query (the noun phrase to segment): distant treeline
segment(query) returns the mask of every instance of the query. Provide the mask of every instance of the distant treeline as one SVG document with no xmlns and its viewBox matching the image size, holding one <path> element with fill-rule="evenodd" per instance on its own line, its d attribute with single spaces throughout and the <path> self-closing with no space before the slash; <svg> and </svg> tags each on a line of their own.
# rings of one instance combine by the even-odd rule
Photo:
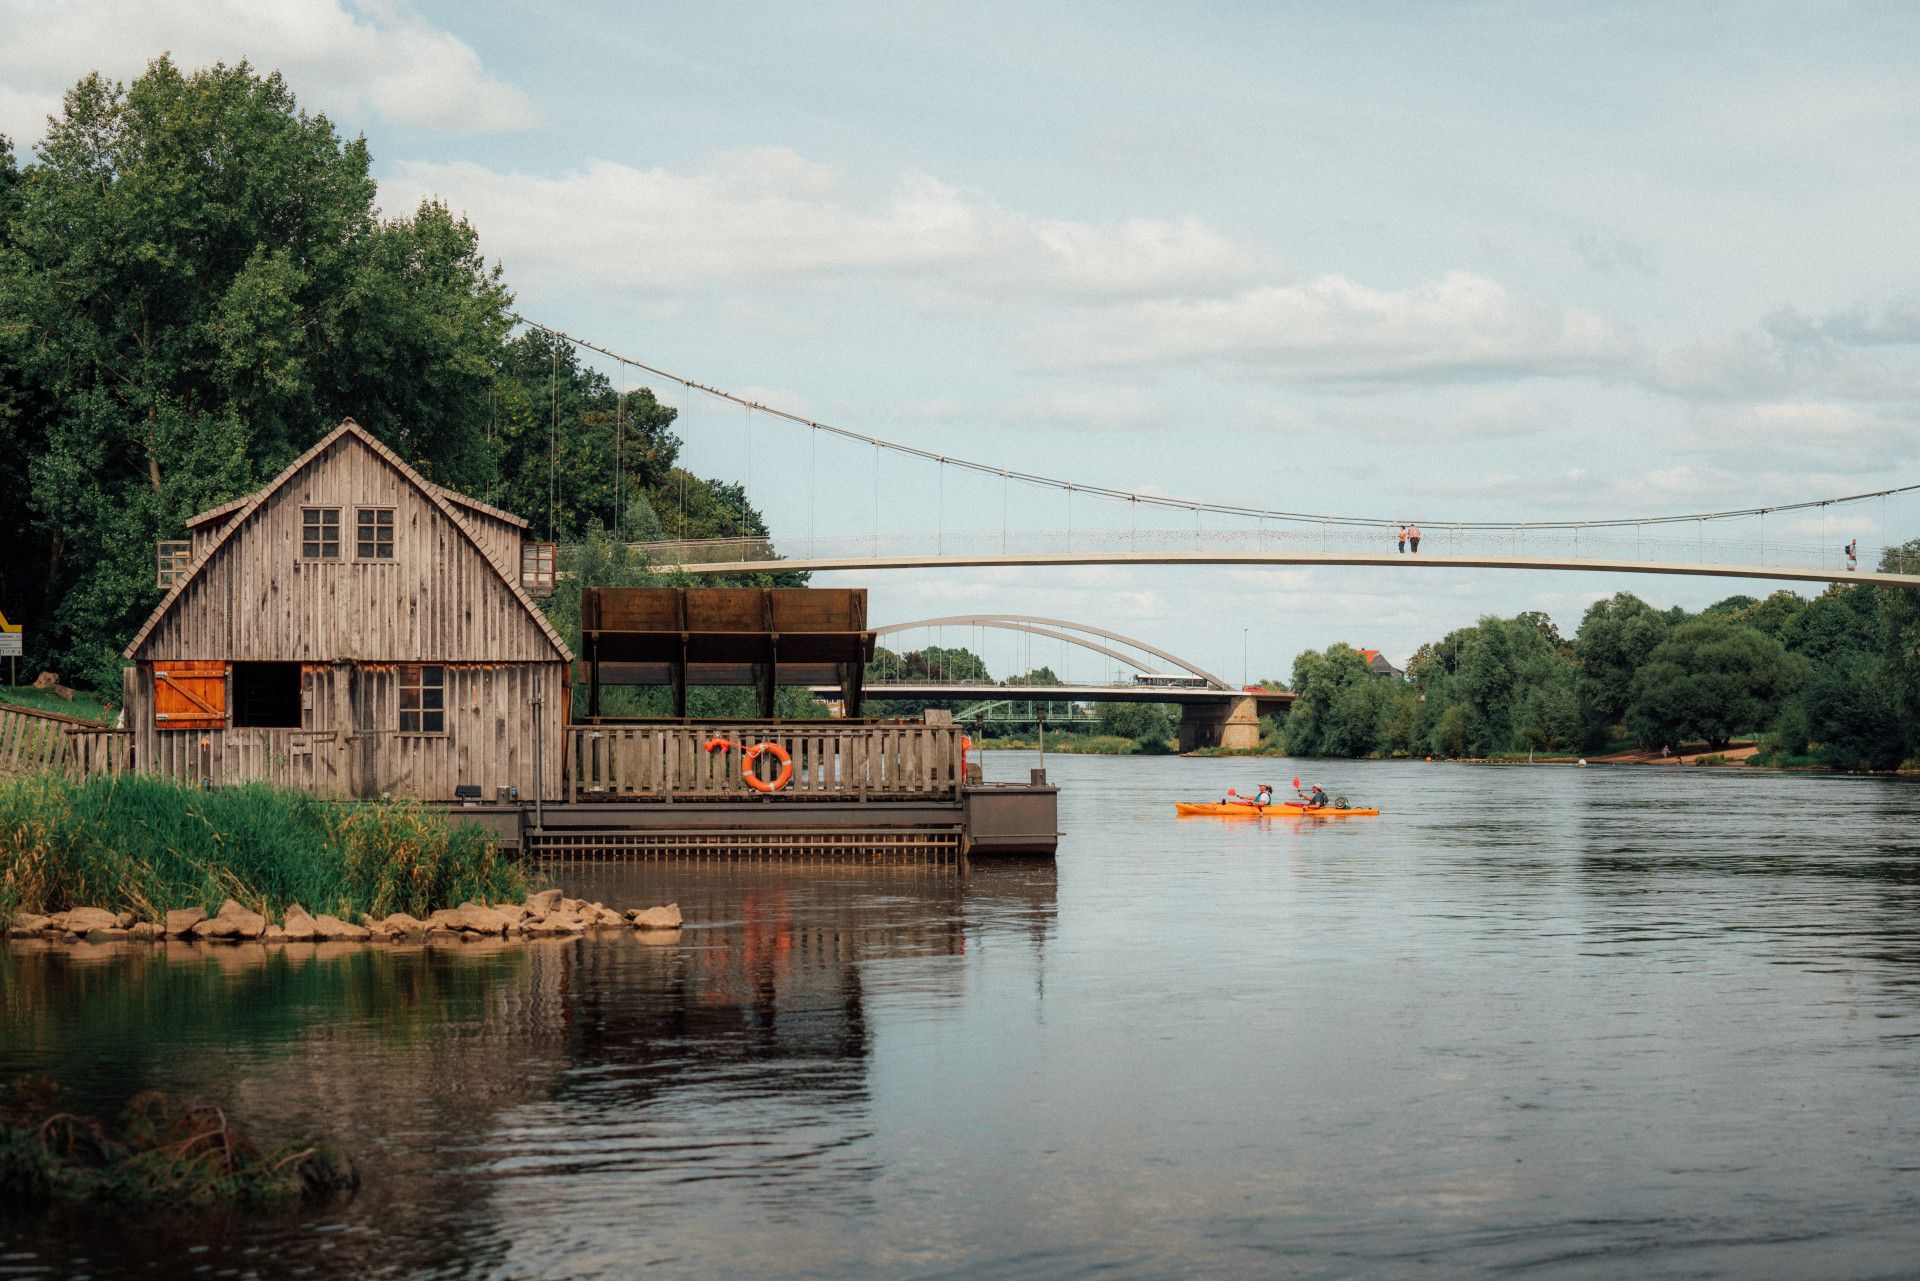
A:
<svg viewBox="0 0 1920 1281">
<path fill-rule="evenodd" d="M 1297 699 L 1279 728 L 1279 745 L 1300 755 L 1485 757 L 1527 752 L 1595 752 L 1627 740 L 1649 749 L 1695 742 L 1721 748 L 1738 735 L 1765 735 L 1772 758 L 1848 768 L 1893 769 L 1920 751 L 1920 592 L 1866 585 L 1837 585 L 1811 600 L 1785 590 L 1761 599 L 1736 595 L 1693 615 L 1677 608 L 1661 611 L 1626 592 L 1591 605 L 1574 636 L 1565 638 L 1545 613 L 1486 619 L 1420 648 L 1408 663 L 1405 681 L 1375 674 L 1358 652 L 1343 644 L 1299 655 L 1292 672 Z M 1920 554 L 1918 540 L 1888 552 L 1889 559 Z"/>
<path fill-rule="evenodd" d="M 642 388 L 620 395 L 601 373 L 580 366 L 571 347 L 537 332 L 511 334 L 511 291 L 467 222 L 430 200 L 407 216 L 381 217 L 365 139 L 342 140 L 326 117 L 304 114 L 279 76 L 257 76 L 244 64 L 185 74 L 163 57 L 125 89 L 93 75 L 74 86 L 28 164 L 0 136 L 0 546 L 0 609 L 27 626 L 28 667 L 44 663 L 79 683 L 117 692 L 120 646 L 155 603 L 154 540 L 182 537 L 187 516 L 260 487 L 345 416 L 356 418 L 432 479 L 528 517 L 537 536 L 571 540 L 597 526 L 634 539 L 766 534 L 739 487 L 693 477 L 678 466 L 673 410 Z"/>
</svg>

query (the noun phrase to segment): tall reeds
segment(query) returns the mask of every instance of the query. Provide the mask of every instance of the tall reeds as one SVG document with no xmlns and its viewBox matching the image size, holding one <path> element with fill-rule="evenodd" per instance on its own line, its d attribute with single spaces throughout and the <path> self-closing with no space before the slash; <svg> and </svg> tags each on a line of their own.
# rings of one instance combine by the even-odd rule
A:
<svg viewBox="0 0 1920 1281">
<path fill-rule="evenodd" d="M 205 790 L 153 778 L 96 776 L 80 780 L 45 774 L 0 781 L 0 911 L 50 912 L 83 905 L 128 910 L 149 921 L 174 908 L 201 906 L 211 911 L 228 896 L 276 918 L 291 903 L 345 917 L 405 911 L 418 915 L 468 899 L 493 902 L 525 896 L 525 877 L 484 832 L 410 802 L 343 802 L 260 784 Z"/>
</svg>

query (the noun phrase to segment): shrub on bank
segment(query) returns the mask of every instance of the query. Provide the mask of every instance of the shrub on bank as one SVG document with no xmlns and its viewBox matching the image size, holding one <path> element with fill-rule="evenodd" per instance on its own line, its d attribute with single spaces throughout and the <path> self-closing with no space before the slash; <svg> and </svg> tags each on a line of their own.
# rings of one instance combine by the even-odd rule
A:
<svg viewBox="0 0 1920 1281">
<path fill-rule="evenodd" d="M 212 911 L 228 896 L 276 918 L 292 902 L 345 918 L 403 911 L 419 916 L 466 901 L 519 901 L 527 891 L 523 873 L 484 832 L 409 802 L 342 802 L 258 783 L 208 790 L 142 776 L 71 778 L 43 774 L 0 781 L 0 913 L 57 911 L 95 905 L 156 921 L 169 909 L 198 906 Z"/>
</svg>

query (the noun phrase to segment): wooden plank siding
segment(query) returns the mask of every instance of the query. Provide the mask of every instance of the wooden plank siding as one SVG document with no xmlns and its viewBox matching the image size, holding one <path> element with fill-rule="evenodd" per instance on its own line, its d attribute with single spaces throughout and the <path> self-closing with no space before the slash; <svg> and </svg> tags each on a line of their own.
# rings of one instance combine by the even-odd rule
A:
<svg viewBox="0 0 1920 1281">
<path fill-rule="evenodd" d="M 301 674 L 302 725 L 298 729 L 233 727 L 175 731 L 156 725 L 151 716 L 130 718 L 138 769 L 187 781 L 223 783 L 257 779 L 342 795 L 391 795 L 440 800 L 453 798 L 458 784 L 478 785 L 489 800 L 508 787 L 530 801 L 542 785 L 549 801 L 561 797 L 565 676 L 560 664 L 445 665 L 445 731 L 435 734 L 402 733 L 399 728 L 399 665 L 370 663 L 304 665 Z M 151 665 L 137 664 L 129 705 L 150 704 Z M 533 717 L 537 700 L 543 722 L 536 733 Z M 535 742 L 545 760 L 536 770 Z"/>
<path fill-rule="evenodd" d="M 524 799 L 562 794 L 570 652 L 517 584 L 524 521 L 433 485 L 359 426 L 346 421 L 261 491 L 190 521 L 196 561 L 129 645 L 125 706 L 136 768 L 192 782 L 227 783 L 256 779 L 343 795 L 453 799 L 458 785 L 476 786 L 489 798 L 512 788 Z M 402 732 L 399 689 L 403 665 L 444 668 L 444 727 L 434 733 Z M 201 714 L 189 728 L 169 727 L 156 702 L 159 672 L 209 671 L 225 698 L 198 689 Z M 337 508 L 338 557 L 304 556 L 303 510 Z M 391 556 L 359 556 L 357 515 L 362 507 L 391 510 Z M 247 664 L 297 664 L 298 708 L 292 706 L 294 670 L 241 667 Z"/>
<path fill-rule="evenodd" d="M 501 577 L 518 575 L 518 547 L 498 568 L 473 540 L 488 541 L 470 526 L 463 532 L 391 463 L 346 434 L 275 491 L 218 547 L 141 645 L 135 659 L 225 659 L 229 661 L 313 661 L 360 657 L 377 661 L 555 661 L 554 647 Z M 394 556 L 389 560 L 359 560 L 354 554 L 355 511 L 360 507 L 388 507 L 394 510 Z M 340 508 L 341 557 L 336 561 L 301 558 L 301 510 L 306 507 Z"/>
<path fill-rule="evenodd" d="M 790 754 L 794 775 L 779 797 L 920 799 L 957 797 L 961 786 L 961 727 L 901 724 L 848 726 L 788 722 L 736 723 L 708 725 L 628 725 L 572 726 L 567 730 L 570 797 L 577 799 L 745 799 L 759 794 L 743 780 L 741 751 L 707 752 L 703 745 L 715 738 L 728 739 L 741 750 L 761 742 L 777 743 Z M 762 777 L 772 778 L 777 761 L 762 758 Z"/>
</svg>

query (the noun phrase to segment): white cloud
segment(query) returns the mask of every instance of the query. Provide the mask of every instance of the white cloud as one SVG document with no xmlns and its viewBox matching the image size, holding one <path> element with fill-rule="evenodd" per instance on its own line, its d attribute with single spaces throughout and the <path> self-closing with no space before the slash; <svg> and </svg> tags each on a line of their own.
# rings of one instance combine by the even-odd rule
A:
<svg viewBox="0 0 1920 1281">
<path fill-rule="evenodd" d="M 1259 287 L 1221 298 L 1141 302 L 1087 310 L 1055 329 L 1049 347 L 1060 364 L 1091 366 L 1125 366 L 1191 363 L 1227 364 L 1270 375 L 1324 381 L 1479 381 L 1534 374 L 1573 374 L 1615 371 L 1631 358 L 1631 348 L 1604 320 L 1587 312 L 1555 309 L 1516 297 L 1498 282 L 1472 273 L 1455 272 L 1407 291 L 1374 289 L 1331 274 L 1304 283 Z"/>
<path fill-rule="evenodd" d="M 1904 421 L 1846 404 L 1811 402 L 1777 402 L 1700 412 L 1691 431 L 1678 444 L 1685 450 L 1712 458 L 1717 467 L 1734 473 L 1775 472 L 1794 464 L 1830 472 L 1871 474 L 1920 453 L 1920 433 L 1914 430 L 1910 416 Z"/>
<path fill-rule="evenodd" d="M 810 286 L 885 274 L 1002 294 L 1025 292 L 1079 297 L 1176 292 L 1272 278 L 1279 268 L 1267 254 L 1235 243 L 1194 219 L 1132 219 L 1112 225 L 1031 217 L 923 174 L 905 174 L 886 198 L 866 203 L 847 190 L 839 171 L 777 146 L 723 154 L 699 174 L 595 160 L 561 177 L 499 172 L 475 163 L 406 163 L 382 188 L 389 208 L 411 208 L 422 196 L 437 196 L 485 229 L 488 251 L 517 273 L 531 271 L 562 281 L 677 289 L 719 282 Z"/>
<path fill-rule="evenodd" d="M 1920 398 L 1920 297 L 1908 295 L 1873 309 L 1863 305 L 1814 319 L 1789 306 L 1764 317 L 1758 328 L 1717 339 L 1699 340 L 1671 345 L 1654 355 L 1647 379 L 1655 389 L 1696 400 L 1810 397 L 1892 400 Z"/>
<path fill-rule="evenodd" d="M 486 72 L 474 48 L 398 3 L 357 3 L 340 0 L 0 0 L 0 85 L 0 130 L 24 141 L 40 137 L 45 116 L 58 111 L 62 93 L 91 70 L 125 82 L 139 75 L 151 59 L 166 51 L 185 69 L 248 60 L 258 71 L 281 71 L 304 108 L 326 110 L 351 135 L 355 118 L 372 112 L 398 125 L 452 133 L 476 133 L 530 127 L 540 115 L 526 94 Z"/>
<path fill-rule="evenodd" d="M 1152 398 L 1138 388 L 1119 384 L 1086 388 L 1062 389 L 1029 399 L 1016 407 L 1018 412 L 1041 421 L 1064 426 L 1126 428 L 1138 427 L 1156 421 L 1159 416 L 1158 406 Z"/>
</svg>

